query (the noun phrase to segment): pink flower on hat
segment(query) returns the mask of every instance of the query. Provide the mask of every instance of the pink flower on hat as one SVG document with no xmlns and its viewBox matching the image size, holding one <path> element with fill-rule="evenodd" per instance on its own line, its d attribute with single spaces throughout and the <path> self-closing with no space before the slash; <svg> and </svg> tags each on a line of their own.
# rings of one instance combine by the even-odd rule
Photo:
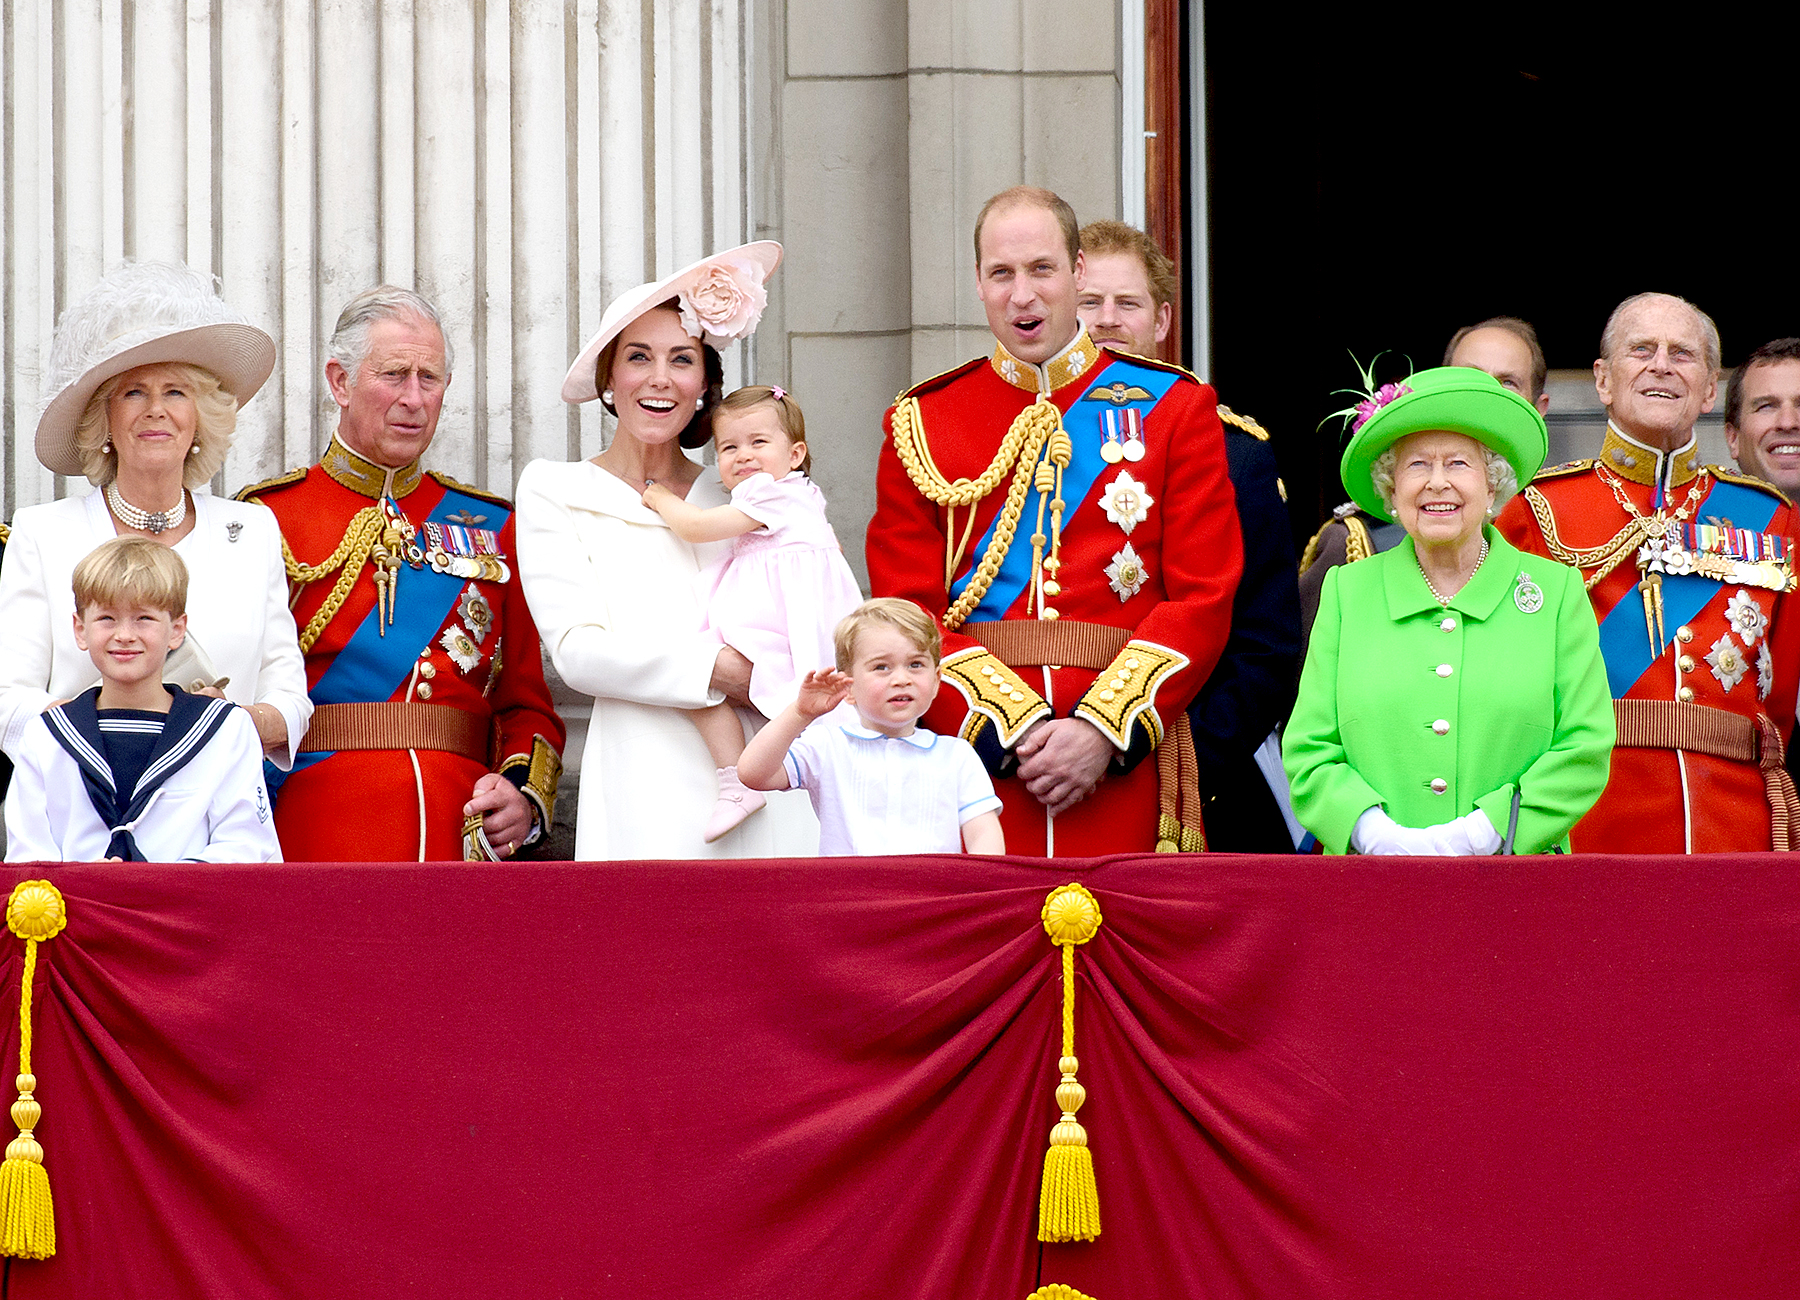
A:
<svg viewBox="0 0 1800 1300">
<path fill-rule="evenodd" d="M 690 286 L 678 295 L 681 321 L 691 336 L 705 333 L 709 340 L 720 342 L 742 338 L 754 330 L 767 304 L 767 292 L 758 266 L 750 262 L 718 260 L 702 268 Z"/>
<path fill-rule="evenodd" d="M 1368 398 L 1354 406 L 1356 417 L 1351 426 L 1351 433 L 1356 432 L 1381 409 L 1401 396 L 1411 392 L 1410 387 L 1404 383 L 1391 382 L 1383 385 Z"/>
</svg>

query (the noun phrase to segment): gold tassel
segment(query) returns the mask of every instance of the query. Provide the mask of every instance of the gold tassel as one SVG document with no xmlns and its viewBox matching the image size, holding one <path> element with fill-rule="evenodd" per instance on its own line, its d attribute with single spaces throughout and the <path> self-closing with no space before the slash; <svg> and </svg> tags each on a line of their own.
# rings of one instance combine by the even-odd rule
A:
<svg viewBox="0 0 1800 1300">
<path fill-rule="evenodd" d="M 1074 947 L 1092 940 L 1102 922 L 1100 910 L 1092 894 L 1076 882 L 1051 891 L 1040 914 L 1051 941 L 1061 948 L 1063 990 L 1061 1080 L 1054 1093 L 1062 1116 L 1051 1132 L 1041 1188 L 1038 1239 L 1043 1242 L 1093 1241 L 1100 1233 L 1097 1187 L 1085 1130 L 1075 1117 L 1086 1098 L 1085 1088 L 1075 1079 L 1079 1063 L 1074 1053 Z"/>
<path fill-rule="evenodd" d="M 55 1233 L 52 1198 L 41 1146 L 33 1132 L 41 1116 L 41 1107 L 34 1097 L 36 1081 L 31 1071 L 32 1026 L 31 1021 L 32 991 L 39 942 L 57 936 L 67 924 L 66 907 L 61 893 L 48 881 L 23 881 L 13 889 L 7 911 L 8 929 L 26 942 L 20 1003 L 20 1072 L 17 1079 L 19 1097 L 10 1110 L 20 1134 L 7 1146 L 0 1168 L 0 1255 L 43 1260 L 55 1254 Z"/>
</svg>

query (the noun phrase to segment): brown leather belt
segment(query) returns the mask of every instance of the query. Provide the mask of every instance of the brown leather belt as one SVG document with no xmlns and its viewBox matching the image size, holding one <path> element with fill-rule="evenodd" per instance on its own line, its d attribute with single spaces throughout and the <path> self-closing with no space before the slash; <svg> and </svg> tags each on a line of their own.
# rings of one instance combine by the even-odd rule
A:
<svg viewBox="0 0 1800 1300">
<path fill-rule="evenodd" d="M 1132 636 L 1128 630 L 1112 626 L 1067 620 L 1021 620 L 964 623 L 958 630 L 973 639 L 1009 667 L 1050 665 L 1098 671 L 1110 667 Z M 1206 852 L 1196 752 L 1189 717 L 1184 710 L 1167 727 L 1156 756 L 1159 789 L 1158 852 Z"/>
<path fill-rule="evenodd" d="M 489 759 L 489 718 L 453 707 L 404 701 L 317 705 L 298 753 L 350 750 L 435 750 L 457 754 L 485 765 Z"/>
<path fill-rule="evenodd" d="M 1760 713 L 1753 719 L 1729 711 L 1692 703 L 1627 699 L 1614 701 L 1618 748 L 1655 748 L 1683 750 L 1759 766 L 1771 817 L 1772 846 L 1777 851 L 1789 851 L 1793 832 L 1800 827 L 1800 796 L 1784 765 L 1784 749 L 1778 728 L 1770 718 Z"/>
<path fill-rule="evenodd" d="M 1128 630 L 1107 625 L 1061 620 L 1007 620 L 963 624 L 958 630 L 975 640 L 1009 667 L 1050 665 L 1081 668 L 1097 671 L 1108 667 L 1132 636 Z"/>
</svg>

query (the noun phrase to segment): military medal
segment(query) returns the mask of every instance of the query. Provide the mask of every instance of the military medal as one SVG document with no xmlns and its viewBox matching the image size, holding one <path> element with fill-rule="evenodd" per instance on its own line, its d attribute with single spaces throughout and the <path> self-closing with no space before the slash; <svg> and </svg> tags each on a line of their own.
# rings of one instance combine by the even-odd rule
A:
<svg viewBox="0 0 1800 1300">
<path fill-rule="evenodd" d="M 478 647 L 461 628 L 452 626 L 444 629 L 439 639 L 439 643 L 464 675 L 475 669 L 481 659 Z"/>
<path fill-rule="evenodd" d="M 470 637 L 477 646 L 483 643 L 490 629 L 493 616 L 491 606 L 478 588 L 472 584 L 466 588 L 459 601 L 459 612 Z"/>
<path fill-rule="evenodd" d="M 1143 560 L 1128 541 L 1112 558 L 1112 562 L 1104 569 L 1112 589 L 1123 603 L 1142 589 L 1148 579 Z"/>
<path fill-rule="evenodd" d="M 1100 415 L 1102 437 L 1101 456 L 1109 463 L 1117 463 L 1121 460 L 1134 462 L 1142 460 L 1145 453 L 1143 438 L 1143 413 L 1134 406 L 1101 410 Z"/>
<path fill-rule="evenodd" d="M 1528 573 L 1521 571 L 1517 576 L 1513 600 L 1517 609 L 1522 613 L 1531 614 L 1538 612 L 1543 607 L 1543 594 L 1541 589 L 1532 579 Z"/>
<path fill-rule="evenodd" d="M 1121 472 L 1106 488 L 1097 504 L 1104 509 L 1109 521 L 1117 525 L 1128 535 L 1141 523 L 1147 519 L 1150 506 L 1154 505 L 1154 500 L 1128 472 Z"/>
<path fill-rule="evenodd" d="M 1705 659 L 1727 693 L 1749 672 L 1749 664 L 1728 631 L 1714 643 Z"/>
<path fill-rule="evenodd" d="M 471 580 L 507 582 L 511 574 L 499 550 L 497 534 L 492 530 L 428 521 L 422 526 L 426 542 L 424 557 L 433 571 Z"/>
<path fill-rule="evenodd" d="M 1670 530 L 1670 544 L 1681 548 L 1691 562 L 1691 570 L 1718 581 L 1779 591 L 1789 590 L 1794 582 L 1789 539 L 1783 536 L 1759 533 L 1731 526 L 1729 520 L 1686 524 Z"/>
<path fill-rule="evenodd" d="M 1120 436 L 1116 429 L 1103 427 L 1100 452 L 1103 460 L 1109 464 L 1118 464 L 1124 459 L 1123 450 L 1120 441 Z"/>
</svg>

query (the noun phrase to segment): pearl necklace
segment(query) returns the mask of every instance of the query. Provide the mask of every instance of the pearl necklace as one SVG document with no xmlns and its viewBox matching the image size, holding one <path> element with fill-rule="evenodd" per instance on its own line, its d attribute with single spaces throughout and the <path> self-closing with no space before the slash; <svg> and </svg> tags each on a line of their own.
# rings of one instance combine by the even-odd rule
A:
<svg viewBox="0 0 1800 1300">
<path fill-rule="evenodd" d="M 126 501 L 114 483 L 109 483 L 105 489 L 107 503 L 115 517 L 128 528 L 138 531 L 158 534 L 180 526 L 185 518 L 187 506 L 187 496 L 184 489 L 175 507 L 159 512 L 146 511 Z"/>
<path fill-rule="evenodd" d="M 1426 572 L 1421 559 L 1415 550 L 1415 559 L 1421 575 L 1433 597 L 1444 607 L 1449 607 L 1452 597 L 1441 594 L 1437 589 Z M 1484 536 L 1478 558 L 1465 580 L 1465 586 L 1479 570 L 1489 553 L 1489 542 Z"/>
</svg>

